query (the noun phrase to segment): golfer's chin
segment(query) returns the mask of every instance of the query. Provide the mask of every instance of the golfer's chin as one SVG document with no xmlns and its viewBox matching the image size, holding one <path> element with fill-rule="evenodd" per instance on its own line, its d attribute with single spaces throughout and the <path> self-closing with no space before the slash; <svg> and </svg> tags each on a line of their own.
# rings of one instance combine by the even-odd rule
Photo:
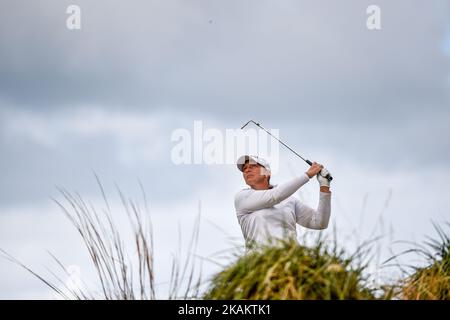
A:
<svg viewBox="0 0 450 320">
<path fill-rule="evenodd" d="M 258 182 L 254 179 L 250 178 L 245 181 L 248 186 L 252 187 L 256 185 L 257 183 Z"/>
</svg>

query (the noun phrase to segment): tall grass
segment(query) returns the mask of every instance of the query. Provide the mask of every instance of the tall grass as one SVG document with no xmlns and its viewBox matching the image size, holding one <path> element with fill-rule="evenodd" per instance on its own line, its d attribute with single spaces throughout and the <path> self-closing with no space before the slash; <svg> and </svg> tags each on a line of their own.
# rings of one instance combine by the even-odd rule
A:
<svg viewBox="0 0 450 320">
<path fill-rule="evenodd" d="M 412 271 L 396 285 L 398 298 L 408 300 L 450 300 L 450 236 L 446 234 L 444 229 L 435 223 L 433 224 L 438 236 L 434 238 L 428 236 L 423 246 L 415 243 L 413 248 L 403 253 L 414 253 L 423 256 L 426 260 L 428 264 L 424 267 L 419 267 L 411 266 Z M 446 228 L 450 227 L 450 223 L 446 223 Z"/>
<path fill-rule="evenodd" d="M 87 202 L 76 192 L 70 192 L 63 188 L 57 187 L 63 200 L 53 199 L 78 232 L 88 252 L 97 277 L 100 293 L 84 284 L 77 288 L 69 288 L 57 273 L 50 270 L 54 280 L 44 277 L 33 270 L 5 251 L 1 250 L 6 258 L 22 267 L 36 277 L 55 292 L 58 296 L 64 299 L 93 299 L 116 300 L 157 299 L 155 275 L 153 229 L 144 188 L 139 184 L 142 193 L 143 207 L 137 201 L 127 198 L 116 184 L 116 190 L 123 208 L 122 214 L 126 214 L 131 232 L 131 239 L 126 237 L 122 225 L 120 229 L 115 222 L 109 201 L 104 189 L 97 175 L 95 176 L 105 206 L 100 209 Z M 187 299 L 198 296 L 201 280 L 201 271 L 197 270 L 197 264 L 194 257 L 198 242 L 200 216 L 200 212 L 195 223 L 186 258 L 182 262 L 181 244 L 177 255 L 173 257 L 168 294 L 168 299 Z M 65 267 L 57 257 L 51 254 L 52 257 L 62 269 L 65 276 L 69 276 Z M 131 245 L 131 250 L 126 244 Z"/>
<path fill-rule="evenodd" d="M 313 300 L 336 299 L 375 299 L 374 290 L 369 287 L 368 279 L 364 272 L 367 266 L 364 257 L 368 251 L 367 246 L 362 246 L 353 255 L 347 255 L 345 251 L 339 248 L 336 242 L 331 243 L 320 237 L 309 247 L 300 245 L 294 240 L 282 241 L 275 245 L 269 246 L 262 246 L 251 250 L 243 256 L 237 256 L 234 262 L 212 278 L 209 288 L 203 298 L 208 299 L 240 299 L 265 300 L 271 299 L 293 300 L 304 299 Z"/>
</svg>

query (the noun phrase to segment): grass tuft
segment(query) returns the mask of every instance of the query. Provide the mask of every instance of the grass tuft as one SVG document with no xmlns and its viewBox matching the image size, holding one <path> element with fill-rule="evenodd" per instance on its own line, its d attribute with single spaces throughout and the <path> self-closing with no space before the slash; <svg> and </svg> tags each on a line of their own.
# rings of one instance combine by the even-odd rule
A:
<svg viewBox="0 0 450 320">
<path fill-rule="evenodd" d="M 208 299 L 240 299 L 263 300 L 305 300 L 354 299 L 375 299 L 374 290 L 369 288 L 367 278 L 364 274 L 366 266 L 363 262 L 361 252 L 357 252 L 353 255 L 347 256 L 344 250 L 338 249 L 336 243 L 331 244 L 319 237 L 312 247 L 301 246 L 294 240 L 281 242 L 274 246 L 264 246 L 250 251 L 243 256 L 237 257 L 236 261 L 212 278 L 210 286 L 203 298 Z"/>
<path fill-rule="evenodd" d="M 450 236 L 444 232 L 444 229 L 435 223 L 433 224 L 438 236 L 437 238 L 426 237 L 425 247 L 416 245 L 416 248 L 412 250 L 416 253 L 425 257 L 428 263 L 426 267 L 413 267 L 413 272 L 401 281 L 398 286 L 399 290 L 399 298 L 407 300 L 450 300 Z M 450 227 L 449 222 L 445 226 Z"/>
</svg>

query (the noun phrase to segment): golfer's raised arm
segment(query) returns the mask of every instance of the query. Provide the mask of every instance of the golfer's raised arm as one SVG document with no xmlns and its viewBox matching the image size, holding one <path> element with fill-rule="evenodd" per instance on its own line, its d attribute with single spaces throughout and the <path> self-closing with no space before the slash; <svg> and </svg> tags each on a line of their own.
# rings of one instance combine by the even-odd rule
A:
<svg viewBox="0 0 450 320">
<path fill-rule="evenodd" d="M 298 200 L 296 200 L 295 205 L 295 210 L 296 222 L 302 226 L 307 228 L 320 230 L 327 228 L 330 219 L 331 207 L 331 193 L 320 192 L 319 204 L 316 210 L 302 203 Z"/>
<path fill-rule="evenodd" d="M 309 181 L 309 176 L 305 173 L 300 176 L 293 179 L 274 188 L 265 190 L 243 190 L 238 193 L 235 198 L 235 207 L 237 212 L 248 213 L 258 210 L 271 207 L 286 199 L 296 192 L 299 188 Z"/>
</svg>

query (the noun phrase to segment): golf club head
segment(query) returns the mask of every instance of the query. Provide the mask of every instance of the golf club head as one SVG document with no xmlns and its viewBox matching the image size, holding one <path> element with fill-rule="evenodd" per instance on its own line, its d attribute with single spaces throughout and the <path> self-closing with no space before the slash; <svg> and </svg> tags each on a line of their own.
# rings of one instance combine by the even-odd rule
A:
<svg viewBox="0 0 450 320">
<path fill-rule="evenodd" d="M 288 146 L 283 142 L 277 138 L 275 137 L 258 123 L 251 119 L 252 120 L 247 121 L 241 128 L 242 129 L 244 129 L 248 124 L 252 122 L 253 123 L 261 129 L 271 136 L 288 149 L 304 161 L 311 166 L 312 164 L 313 163 L 309 160 L 305 159 L 301 156 L 298 153 Z M 333 179 L 333 178 L 330 174 L 326 174 L 328 175 L 324 177 L 326 178 L 330 181 L 334 180 Z"/>
<path fill-rule="evenodd" d="M 243 129 L 251 122 L 255 123 L 255 124 L 259 125 L 259 124 L 252 120 L 250 120 L 244 124 L 241 128 L 242 129 Z"/>
</svg>

